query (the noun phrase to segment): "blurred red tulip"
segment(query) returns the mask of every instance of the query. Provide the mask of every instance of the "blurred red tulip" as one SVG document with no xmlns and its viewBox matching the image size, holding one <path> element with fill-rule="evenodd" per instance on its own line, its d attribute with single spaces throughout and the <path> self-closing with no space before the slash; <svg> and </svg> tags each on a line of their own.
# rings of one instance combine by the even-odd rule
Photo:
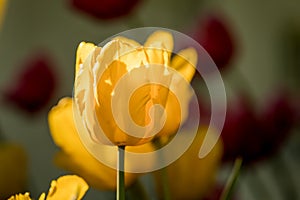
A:
<svg viewBox="0 0 300 200">
<path fill-rule="evenodd" d="M 289 135 L 294 124 L 294 118 L 295 114 L 287 97 L 284 93 L 279 93 L 274 99 L 267 101 L 265 106 L 257 115 L 252 111 L 254 110 L 251 104 L 247 101 L 245 97 L 241 97 L 237 102 L 233 102 L 228 106 L 226 121 L 221 135 L 224 145 L 224 154 L 223 159 L 233 161 L 237 156 L 242 156 L 245 164 L 254 162 L 268 157 L 277 152 Z"/>
<path fill-rule="evenodd" d="M 264 131 L 264 142 L 262 147 L 262 151 L 267 155 L 274 153 L 279 147 L 283 144 L 290 133 L 292 128 L 295 123 L 295 119 L 296 115 L 295 111 L 287 93 L 281 92 L 269 100 L 262 111 L 261 115 L 259 117 L 260 122 L 262 127 Z"/>
<path fill-rule="evenodd" d="M 219 200 L 221 196 L 223 189 L 224 188 L 220 186 L 216 186 L 212 192 L 211 190 L 211 193 L 207 196 L 204 198 L 202 199 L 205 200 Z"/>
<path fill-rule="evenodd" d="M 99 19 L 113 19 L 121 17 L 129 14 L 136 6 L 140 1 L 141 0 L 71 0 L 71 4 L 77 9 L 90 15 Z"/>
<path fill-rule="evenodd" d="M 200 23 L 196 29 L 194 36 L 195 40 L 202 45 L 212 58 L 219 69 L 220 70 L 224 70 L 228 65 L 234 55 L 235 51 L 234 39 L 232 34 L 229 29 L 224 19 L 212 14 L 205 17 Z"/>
<path fill-rule="evenodd" d="M 209 195 L 202 199 L 203 200 L 220 200 L 221 198 L 221 196 L 225 186 L 220 185 L 216 185 L 214 189 L 213 189 Z M 236 200 L 237 198 L 235 194 L 233 194 L 231 198 L 231 200 Z"/>
<path fill-rule="evenodd" d="M 14 104 L 20 108 L 30 113 L 36 112 L 43 108 L 49 101 L 53 94 L 56 87 L 57 82 L 55 74 L 52 70 L 52 63 L 47 55 L 39 54 L 31 57 L 28 61 L 24 63 L 23 70 L 19 76 L 6 90 L 4 94 L 5 100 L 9 102 Z"/>
<path fill-rule="evenodd" d="M 295 122 L 297 126 L 300 126 L 300 96 L 295 96 L 292 100 L 293 109 L 295 110 Z"/>
<path fill-rule="evenodd" d="M 259 124 L 256 118 L 251 104 L 246 96 L 240 96 L 239 98 L 229 104 L 228 108 L 225 122 L 223 130 L 221 136 L 223 140 L 224 145 L 224 149 L 223 160 L 229 160 L 233 161 L 237 156 L 242 156 L 244 160 L 250 159 L 249 156 L 251 157 L 251 152 L 257 152 L 257 147 L 258 143 L 254 140 L 259 139 L 256 135 L 258 128 Z"/>
</svg>

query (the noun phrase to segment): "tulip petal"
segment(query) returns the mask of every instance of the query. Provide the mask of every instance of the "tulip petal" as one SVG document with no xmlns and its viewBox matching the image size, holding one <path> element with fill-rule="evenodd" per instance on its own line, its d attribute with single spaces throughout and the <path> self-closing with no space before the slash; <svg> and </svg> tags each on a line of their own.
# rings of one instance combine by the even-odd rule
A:
<svg viewBox="0 0 300 200">
<path fill-rule="evenodd" d="M 45 200 L 46 196 L 46 194 L 44 193 L 42 193 L 39 198 L 39 200 Z"/>
<path fill-rule="evenodd" d="M 119 40 L 125 42 L 123 43 L 128 43 L 132 45 L 133 46 L 138 47 L 142 45 L 136 41 L 123 36 L 118 36 L 116 37 L 115 37 L 111 40 Z"/>
<path fill-rule="evenodd" d="M 27 191 L 25 194 L 18 194 L 13 196 L 8 199 L 9 200 L 31 200 L 30 195 Z"/>
<path fill-rule="evenodd" d="M 84 195 L 88 189 L 88 186 L 86 182 L 81 178 L 77 176 L 73 175 L 68 175 L 60 177 L 56 180 L 52 181 L 48 193 L 46 200 L 51 200 L 72 199 L 81 200 Z"/>
<path fill-rule="evenodd" d="M 62 151 L 58 153 L 55 159 L 56 164 L 63 168 L 74 172 L 78 174 L 87 180 L 89 184 L 95 187 L 102 189 L 107 189 L 113 187 L 112 183 L 114 180 L 111 176 L 113 170 L 99 162 L 90 154 L 88 152 L 82 144 L 78 135 L 76 129 L 73 119 L 72 106 L 72 98 L 65 98 L 59 101 L 57 106 L 52 109 L 49 113 L 49 118 L 48 116 L 50 131 L 53 139 L 56 144 L 61 147 Z M 104 173 L 99 173 L 102 171 Z"/>
<path fill-rule="evenodd" d="M 171 63 L 171 67 L 172 67 L 180 73 L 186 80 L 190 82 L 192 79 L 194 75 L 196 69 L 197 59 L 197 53 L 195 49 L 193 48 L 189 48 L 182 50 L 172 58 Z"/>
<path fill-rule="evenodd" d="M 168 98 L 167 102 L 165 106 L 165 111 L 167 114 L 166 120 L 163 128 L 156 136 L 156 137 L 165 136 L 170 136 L 176 133 L 181 123 L 181 119 L 182 115 L 180 107 L 180 102 L 179 104 L 178 100 L 174 94 L 175 93 L 169 92 Z"/>
<path fill-rule="evenodd" d="M 168 66 L 173 48 L 174 44 L 173 37 L 171 33 L 164 31 L 157 31 L 153 33 L 147 38 L 147 39 L 144 45 L 145 51 L 147 55 L 149 65 L 150 64 L 163 64 L 167 66 Z"/>
<path fill-rule="evenodd" d="M 97 89 L 95 93 L 97 105 L 96 106 L 97 120 L 102 128 L 105 135 L 115 144 L 122 145 L 124 141 L 128 140 L 129 137 L 132 142 L 125 145 L 135 145 L 138 143 L 144 143 L 151 138 L 146 140 L 138 138 L 133 137 L 127 134 L 119 128 L 115 121 L 112 111 L 111 104 L 115 89 L 116 85 L 120 79 L 130 71 L 135 68 L 139 68 L 145 62 L 145 56 L 144 52 L 142 48 L 136 47 L 136 43 L 132 42 L 126 43 L 127 39 L 123 40 L 114 40 L 104 46 L 98 58 L 99 63 L 97 66 L 98 72 L 96 80 L 98 80 L 97 84 Z M 125 84 L 120 86 L 125 89 L 120 91 L 126 92 L 129 85 L 126 84 L 134 84 L 127 82 Z M 114 106 L 118 106 L 125 103 L 121 98 Z M 98 138 L 96 140 L 101 141 L 104 139 Z M 90 102 L 94 100 L 90 97 Z M 133 82 L 136 80 L 132 80 Z"/>
<path fill-rule="evenodd" d="M 78 110 L 82 119 L 86 119 L 84 122 L 84 127 L 88 130 L 87 134 L 91 134 L 89 135 L 96 140 L 93 133 L 91 133 L 91 130 L 93 130 L 95 122 L 93 116 L 89 113 L 87 113 L 87 110 L 89 110 L 93 109 L 95 99 L 93 98 L 88 98 L 90 97 L 94 97 L 94 93 L 93 87 L 95 80 L 93 75 L 94 71 L 95 64 L 97 59 L 97 55 L 101 52 L 101 48 L 97 47 L 90 53 L 84 61 L 84 62 L 81 66 L 80 70 L 77 75 L 76 73 L 74 88 L 74 97 L 76 104 Z M 81 118 L 79 123 L 82 123 Z"/>
<path fill-rule="evenodd" d="M 81 42 L 78 46 L 76 54 L 76 58 L 75 71 L 75 76 L 77 76 L 78 72 L 80 68 L 80 67 L 86 59 L 88 56 L 96 47 L 95 45 L 91 43 Z"/>
<path fill-rule="evenodd" d="M 71 171 L 78 174 L 87 180 L 89 184 L 100 189 L 109 189 L 114 188 L 114 184 L 115 180 L 114 177 L 115 172 L 110 168 L 104 165 L 95 159 L 85 148 L 81 142 L 76 130 L 76 128 L 73 119 L 72 106 L 73 102 L 71 98 L 65 98 L 59 101 L 57 106 L 52 109 L 49 113 L 49 117 L 48 117 L 50 129 L 51 134 L 54 141 L 62 150 L 62 152 L 60 152 L 56 155 L 55 162 L 58 166 Z"/>
<path fill-rule="evenodd" d="M 158 48 L 162 49 L 162 48 L 167 50 L 168 52 L 172 52 L 174 45 L 173 37 L 171 33 L 164 31 L 156 31 L 149 36 L 144 44 L 145 47 L 149 47 Z"/>
</svg>

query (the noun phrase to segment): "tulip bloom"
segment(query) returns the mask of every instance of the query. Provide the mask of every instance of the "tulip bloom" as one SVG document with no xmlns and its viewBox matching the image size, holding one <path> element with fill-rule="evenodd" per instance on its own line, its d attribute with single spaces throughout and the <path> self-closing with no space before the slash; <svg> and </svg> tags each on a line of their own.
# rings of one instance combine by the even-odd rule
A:
<svg viewBox="0 0 300 200">
<path fill-rule="evenodd" d="M 119 18 L 128 14 L 135 8 L 140 1 L 141 0 L 71 0 L 72 5 L 77 9 L 90 15 L 99 19 L 103 19 L 103 20 Z"/>
<path fill-rule="evenodd" d="M 195 40 L 200 43 L 203 47 L 210 55 L 219 69 L 221 71 L 225 70 L 234 56 L 235 52 L 235 43 L 234 38 L 228 26 L 221 17 L 213 15 L 209 15 L 204 18 L 198 26 L 195 34 L 194 35 Z"/>
<path fill-rule="evenodd" d="M 74 101 L 70 98 L 63 98 L 49 113 L 49 118 L 48 116 L 50 131 L 54 141 L 62 150 L 55 155 L 55 162 L 58 166 L 81 176 L 93 187 L 104 190 L 114 190 L 116 187 L 116 170 L 113 169 L 103 164 L 91 155 L 85 148 L 81 142 L 75 126 L 72 107 Z M 127 150 L 138 153 L 155 151 L 151 143 L 135 147 L 128 147 Z M 125 173 L 126 186 L 128 186 L 134 182 L 137 178 L 138 174 Z M 114 163 L 116 160 L 117 148 L 111 149 L 111 148 L 105 152 L 99 152 L 107 155 Z M 146 165 L 150 166 L 152 161 L 144 161 L 138 166 L 131 166 L 131 163 L 126 163 L 125 169 L 135 167 L 140 167 Z"/>
<path fill-rule="evenodd" d="M 5 12 L 6 0 L 0 0 L 0 28 L 3 20 L 3 17 Z"/>
<path fill-rule="evenodd" d="M 165 171 L 167 174 L 167 182 L 171 199 L 201 199 L 208 194 L 213 187 L 214 186 L 216 174 L 219 168 L 221 163 L 222 153 L 222 144 L 220 139 L 216 144 L 212 150 L 205 158 L 199 159 L 198 155 L 200 147 L 201 147 L 205 136 L 209 139 L 215 137 L 213 132 L 206 132 L 207 130 L 203 128 L 199 128 L 197 135 L 191 146 L 189 148 L 179 159 L 167 167 L 166 167 Z M 161 174 L 156 172 L 155 175 L 157 182 L 157 189 L 160 197 L 162 197 Z M 188 133 L 188 129 L 185 134 L 179 135 L 183 140 L 189 132 Z"/>
<path fill-rule="evenodd" d="M 88 189 L 88 186 L 85 181 L 81 178 L 77 176 L 73 175 L 68 175 L 60 177 L 56 180 L 52 181 L 47 196 L 44 192 L 39 198 L 39 200 L 54 200 L 71 199 L 78 200 L 82 199 L 84 195 Z M 30 195 L 28 192 L 24 194 L 18 194 L 11 197 L 7 200 L 31 200 Z"/>
<path fill-rule="evenodd" d="M 19 76 L 6 90 L 4 94 L 7 101 L 30 113 L 34 113 L 44 108 L 52 97 L 55 91 L 57 84 L 56 75 L 52 67 L 53 65 L 51 60 L 48 55 L 44 54 L 39 54 L 32 57 L 26 62 L 21 64 L 24 69 Z"/>
<path fill-rule="evenodd" d="M 164 135 L 171 135 L 175 133 L 180 125 L 187 117 L 188 105 L 191 95 L 189 84 L 195 72 L 195 66 L 197 62 L 197 52 L 192 48 L 182 50 L 177 54 L 171 58 L 171 53 L 173 49 L 173 37 L 169 32 L 161 31 L 156 31 L 149 36 L 143 46 L 135 41 L 124 37 L 119 37 L 115 38 L 109 42 L 103 47 L 97 47 L 89 43 L 81 43 L 78 48 L 76 66 L 76 74 L 74 88 L 74 111 L 80 116 L 76 120 L 76 124 L 83 124 L 84 129 L 78 130 L 80 134 L 87 134 L 94 142 L 111 145 L 124 146 L 132 146 L 144 144 L 156 137 Z M 165 112 L 160 111 L 162 106 Z"/>
<path fill-rule="evenodd" d="M 227 116 L 221 136 L 224 143 L 224 160 L 233 161 L 236 157 L 241 156 L 245 164 L 249 164 L 269 157 L 276 153 L 284 143 L 290 134 L 292 129 L 295 124 L 295 110 L 293 110 L 291 103 L 287 97 L 287 93 L 280 93 L 265 103 L 258 113 L 254 113 L 253 105 L 247 101 L 250 98 L 240 97 L 237 101 L 232 103 L 228 110 Z"/>
</svg>

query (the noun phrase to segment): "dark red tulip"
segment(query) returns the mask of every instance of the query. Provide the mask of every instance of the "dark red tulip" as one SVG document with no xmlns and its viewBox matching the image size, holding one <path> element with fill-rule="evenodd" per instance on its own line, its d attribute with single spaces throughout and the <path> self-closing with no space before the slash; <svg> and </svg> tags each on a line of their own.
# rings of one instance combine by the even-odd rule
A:
<svg viewBox="0 0 300 200">
<path fill-rule="evenodd" d="M 10 83 L 10 86 L 6 90 L 4 94 L 5 100 L 17 106 L 22 109 L 31 113 L 37 112 L 45 106 L 49 101 L 53 94 L 56 87 L 57 83 L 52 67 L 53 64 L 48 56 L 44 54 L 39 54 L 32 57 L 23 64 L 23 70 L 17 79 Z"/>
<path fill-rule="evenodd" d="M 225 186 L 220 185 L 216 185 L 214 189 L 205 197 L 201 200 L 220 200 L 221 198 L 221 196 Z M 236 200 L 237 199 L 235 194 L 232 194 L 231 198 L 229 199 L 234 200 Z"/>
<path fill-rule="evenodd" d="M 261 124 L 264 131 L 264 140 L 263 147 L 262 151 L 267 155 L 274 153 L 286 140 L 286 139 L 290 133 L 292 128 L 295 123 L 295 118 L 296 114 L 291 102 L 287 93 L 281 92 L 267 102 L 261 114 L 259 119 Z"/>
<path fill-rule="evenodd" d="M 295 112 L 295 121 L 294 119 L 296 126 L 300 126 L 300 96 L 295 96 L 292 100 L 292 105 Z"/>
<path fill-rule="evenodd" d="M 202 199 L 205 200 L 220 200 L 223 189 L 224 188 L 220 186 L 216 186 L 207 196 Z"/>
<path fill-rule="evenodd" d="M 99 19 L 107 20 L 108 19 L 113 19 L 121 17 L 127 15 L 132 12 L 137 5 L 140 1 L 141 0 L 71 0 L 71 4 L 77 9 L 90 15 Z"/>
<path fill-rule="evenodd" d="M 273 99 L 266 101 L 265 106 L 256 113 L 254 113 L 254 109 L 252 105 L 247 102 L 244 97 L 235 102 L 230 102 L 227 112 L 227 116 L 221 136 L 224 143 L 224 160 L 229 160 L 233 161 L 237 156 L 242 156 L 245 164 L 252 163 L 259 160 L 267 158 L 277 152 L 289 135 L 294 124 L 294 111 L 288 98 L 282 93 L 277 96 Z"/>
<path fill-rule="evenodd" d="M 224 70 L 229 64 L 234 55 L 235 51 L 234 39 L 231 31 L 226 23 L 224 19 L 216 15 L 209 15 L 202 19 L 200 23 L 196 29 L 194 36 L 195 40 L 203 46 L 204 48 L 210 55 L 219 69 L 220 70 Z"/>
<path fill-rule="evenodd" d="M 223 160 L 235 160 L 236 157 L 241 156 L 245 159 L 249 159 L 247 157 L 251 156 L 249 152 L 257 152 L 257 142 L 254 140 L 258 139 L 256 133 L 259 128 L 259 124 L 253 111 L 252 104 L 248 100 L 247 96 L 241 96 L 234 101 L 229 103 L 225 122 L 223 130 L 221 135 L 224 145 L 224 149 Z"/>
</svg>

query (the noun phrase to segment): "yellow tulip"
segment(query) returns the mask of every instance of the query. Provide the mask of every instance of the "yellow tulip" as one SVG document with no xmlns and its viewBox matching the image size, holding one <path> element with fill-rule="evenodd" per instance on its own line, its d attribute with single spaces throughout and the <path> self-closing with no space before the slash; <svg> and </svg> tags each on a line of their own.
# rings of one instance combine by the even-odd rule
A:
<svg viewBox="0 0 300 200">
<path fill-rule="evenodd" d="M 28 192 L 24 194 L 17 194 L 9 198 L 8 200 L 31 200 L 30 195 Z"/>
<path fill-rule="evenodd" d="M 4 13 L 5 14 L 6 0 L 0 0 L 0 28 L 3 20 Z"/>
<path fill-rule="evenodd" d="M 22 192 L 25 190 L 27 183 L 27 156 L 25 151 L 21 145 L 10 143 L 5 143 L 1 142 L 0 145 L 0 199 L 4 199 L 15 193 Z"/>
<path fill-rule="evenodd" d="M 176 161 L 167 167 L 165 170 L 167 178 L 167 182 L 169 189 L 170 196 L 172 200 L 191 199 L 200 199 L 204 197 L 210 190 L 213 186 L 215 181 L 215 177 L 220 165 L 222 153 L 223 149 L 221 141 L 218 141 L 212 150 L 205 158 L 199 159 L 198 155 L 199 151 L 204 139 L 205 135 L 207 134 L 208 139 L 215 137 L 213 132 L 206 133 L 207 129 L 200 128 L 195 139 L 192 144 L 186 152 Z M 162 172 L 159 171 L 154 173 L 157 183 L 157 189 L 161 199 L 162 197 L 162 180 L 161 178 Z M 178 137 L 186 137 L 186 134 L 190 134 L 187 130 L 186 133 L 181 135 Z"/>
<path fill-rule="evenodd" d="M 154 138 L 164 135 L 171 135 L 175 133 L 182 122 L 186 119 L 188 104 L 191 94 L 190 88 L 185 84 L 181 84 L 191 80 L 195 72 L 195 66 L 197 62 L 197 52 L 192 48 L 184 49 L 171 58 L 171 54 L 174 46 L 172 34 L 164 31 L 156 31 L 148 37 L 143 46 L 133 40 L 123 37 L 114 38 L 103 47 L 98 47 L 90 43 L 81 43 L 78 48 L 77 52 L 74 94 L 75 110 L 80 117 L 76 121 L 76 123 L 83 123 L 84 130 L 79 130 L 80 134 L 88 134 L 93 142 L 111 145 L 124 146 L 131 146 L 140 145 L 148 142 Z M 155 105 L 161 105 L 165 110 L 165 115 Z M 128 103 L 126 97 L 130 95 Z M 179 102 L 178 95 L 182 97 Z M 131 94 L 130 91 L 136 88 Z M 173 91 L 177 91 L 175 95 Z"/>
<path fill-rule="evenodd" d="M 68 175 L 60 177 L 56 180 L 51 181 L 51 185 L 47 195 L 44 192 L 39 198 L 39 200 L 56 200 L 71 199 L 78 200 L 82 199 L 84 195 L 88 189 L 88 186 L 85 181 L 81 178 L 77 176 L 73 175 Z M 7 200 L 31 200 L 30 195 L 28 192 L 24 194 L 18 194 L 11 197 Z"/>
<path fill-rule="evenodd" d="M 55 200 L 70 199 L 74 199 L 78 200 L 82 199 L 82 198 L 88 189 L 88 186 L 86 182 L 81 178 L 77 176 L 73 175 L 69 175 L 58 178 L 58 179 L 51 182 L 51 185 L 47 195 L 46 200 Z M 40 198 L 38 199 L 43 200 L 44 200 L 46 195 L 42 194 Z"/>
<path fill-rule="evenodd" d="M 81 176 L 93 187 L 100 189 L 105 189 L 114 190 L 116 187 L 116 178 L 117 174 L 115 170 L 103 164 L 91 155 L 85 148 L 80 139 L 76 129 L 73 117 L 73 109 L 72 111 L 73 102 L 72 98 L 64 98 L 59 101 L 58 105 L 52 108 L 48 116 L 50 131 L 54 141 L 62 150 L 55 155 L 55 163 L 59 166 Z M 150 152 L 154 150 L 154 148 L 151 143 L 146 143 L 148 144 L 134 147 L 128 147 L 127 151 L 137 152 Z M 116 162 L 117 158 L 117 147 L 113 148 L 113 149 L 106 145 L 104 146 L 110 148 L 105 152 L 98 152 L 104 154 L 112 160 L 111 162 Z M 125 173 L 125 183 L 128 187 L 137 178 L 139 174 Z M 125 169 L 140 166 L 130 166 L 133 164 L 126 161 L 125 157 Z M 150 161 L 146 161 L 140 164 L 143 165 L 151 165 Z"/>
</svg>

